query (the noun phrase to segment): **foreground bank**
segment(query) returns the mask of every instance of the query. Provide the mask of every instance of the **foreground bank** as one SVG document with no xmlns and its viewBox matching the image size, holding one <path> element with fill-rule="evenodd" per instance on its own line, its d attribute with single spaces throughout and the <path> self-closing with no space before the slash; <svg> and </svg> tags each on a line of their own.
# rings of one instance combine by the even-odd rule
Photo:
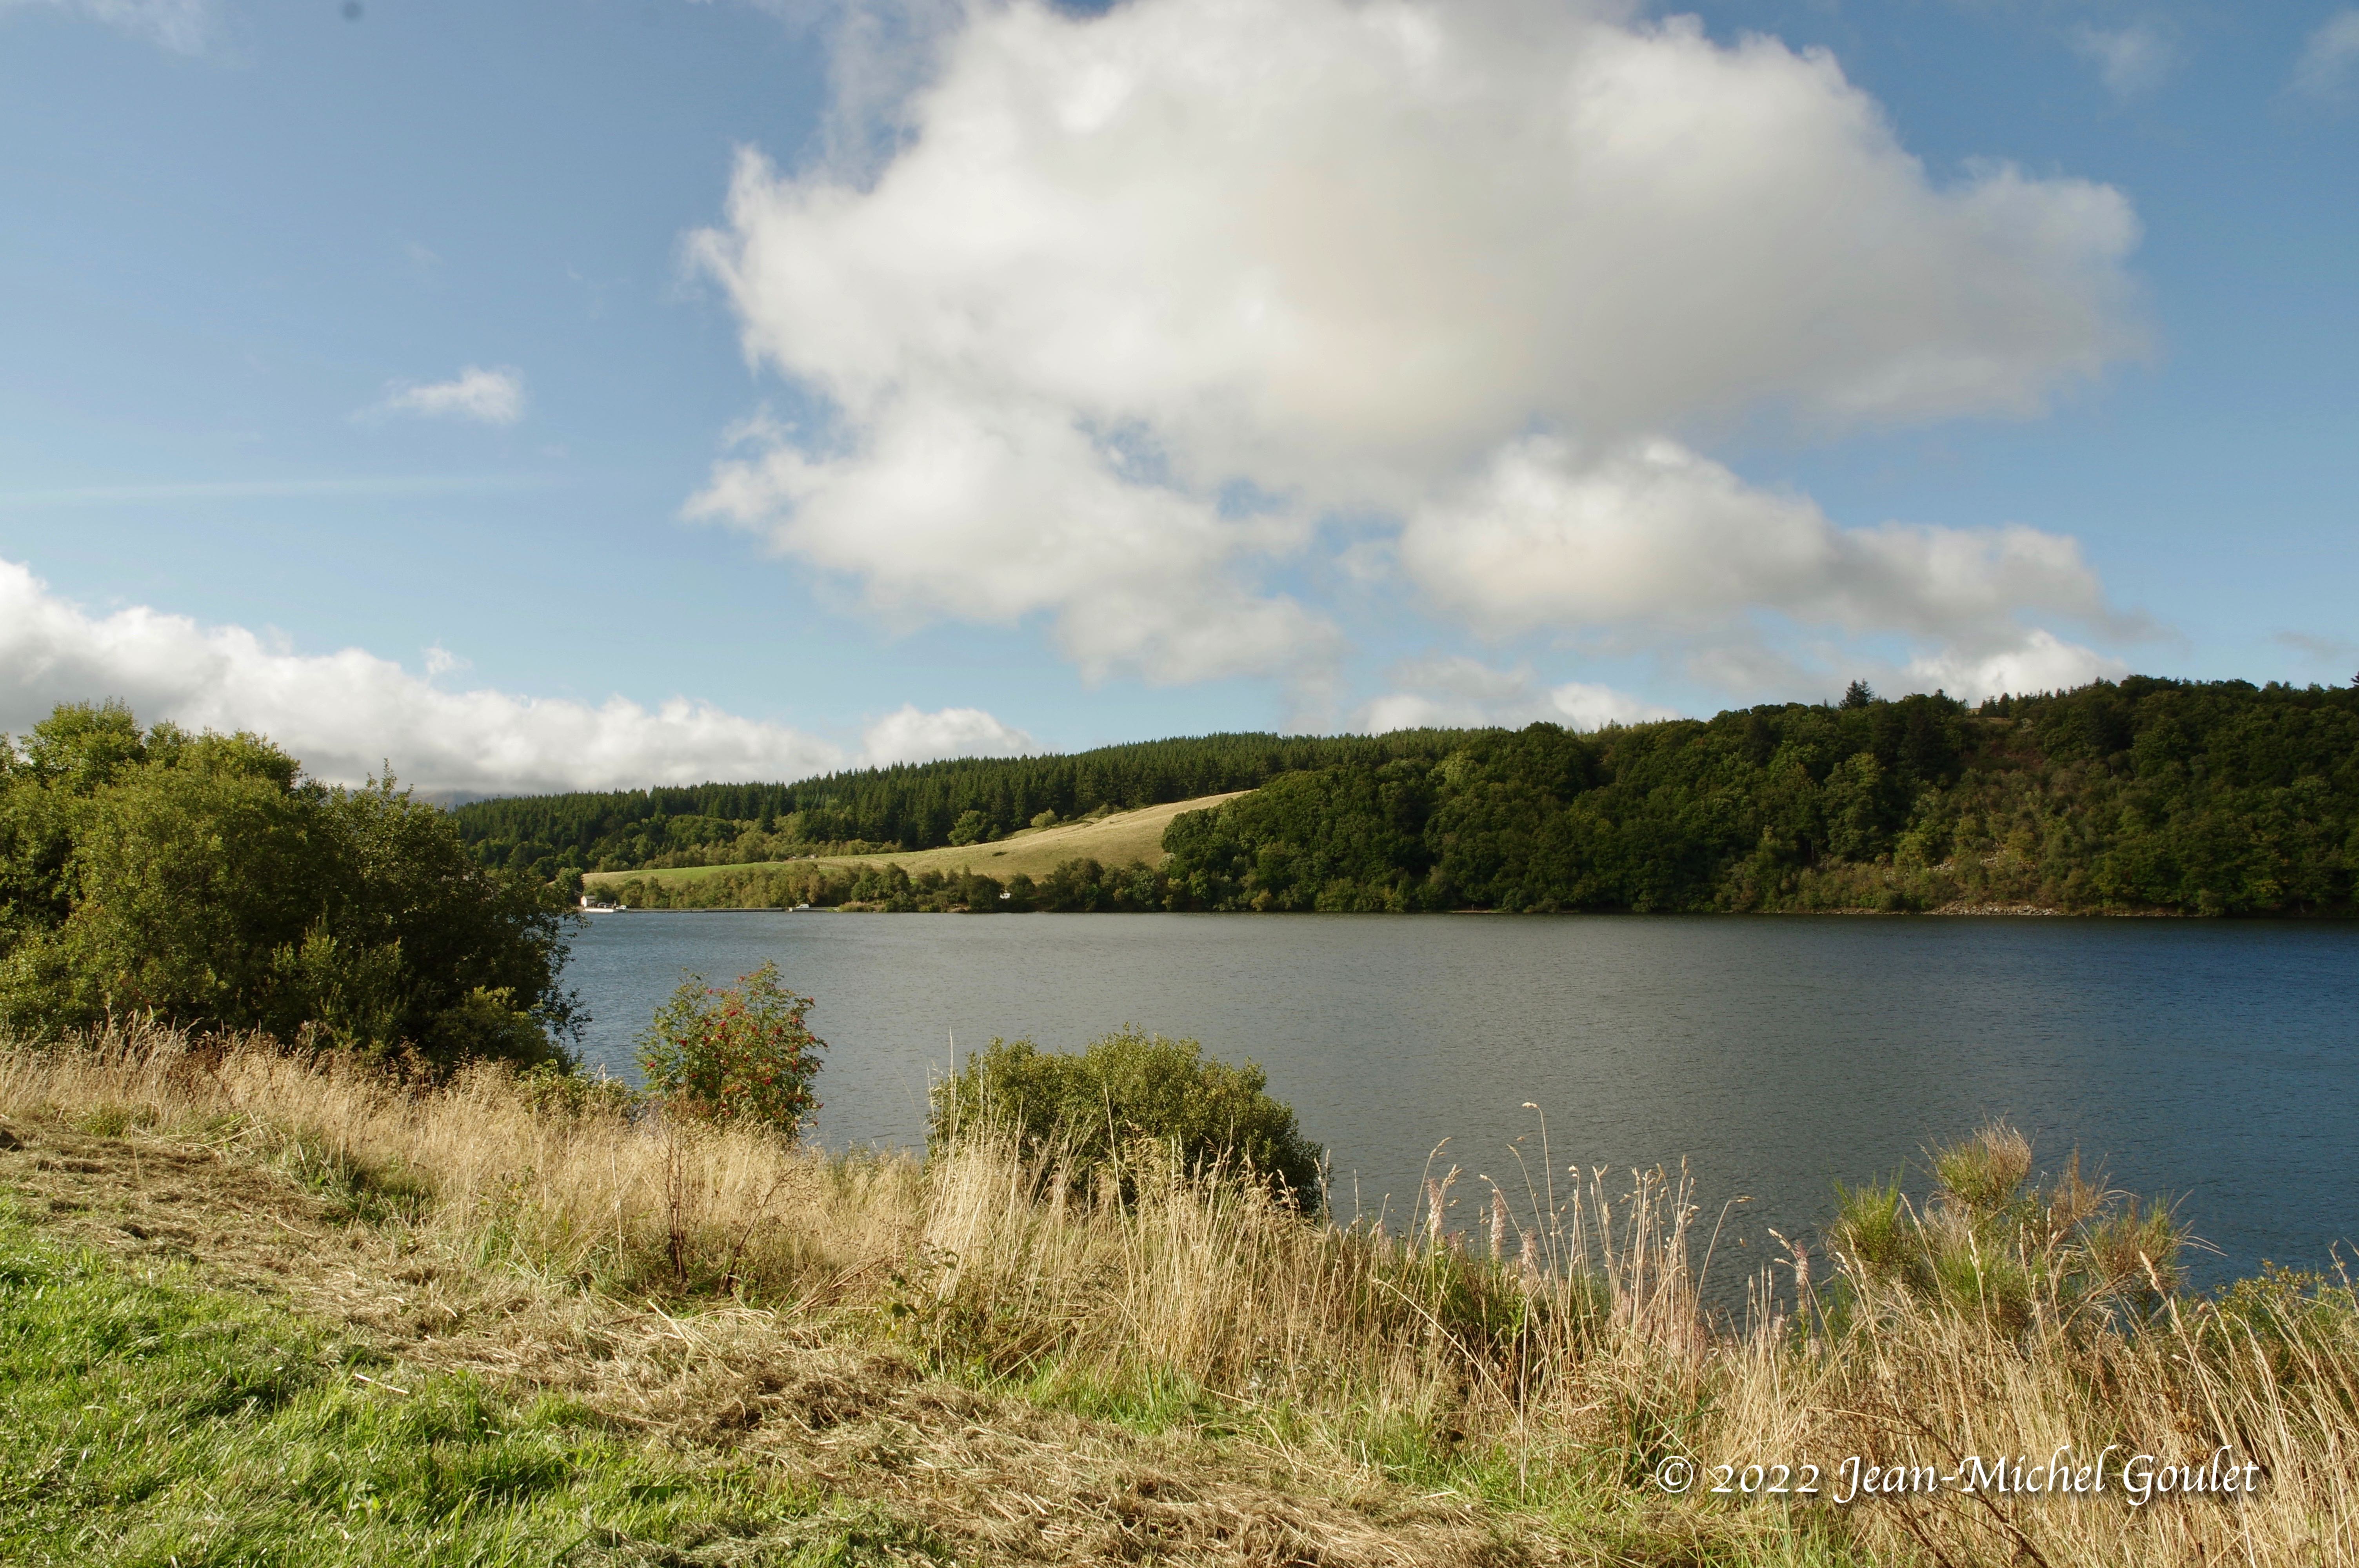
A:
<svg viewBox="0 0 2359 1568">
<path fill-rule="evenodd" d="M 2169 1221 L 2070 1175 L 2034 1186 L 2022 1147 L 2000 1129 L 1944 1156 L 1939 1199 L 1920 1216 L 1890 1193 L 1857 1194 L 1828 1246 L 1804 1240 L 1757 1280 L 1747 1322 L 1712 1321 L 1698 1303 L 1714 1260 L 1692 1195 L 1649 1177 L 1628 1187 L 1537 1166 L 1528 1191 L 1492 1192 L 1473 1235 L 1448 1235 L 1423 1212 L 1402 1238 L 1310 1223 L 1250 1184 L 1205 1184 L 1137 1155 L 1125 1184 L 1081 1191 L 985 1137 L 933 1158 L 832 1157 L 761 1138 L 629 1119 L 594 1090 L 489 1065 L 429 1084 L 254 1044 L 221 1049 L 159 1033 L 0 1056 L 1 1169 L 33 1238 L 6 1278 L 14 1312 L 62 1270 L 154 1278 L 140 1289 L 266 1291 L 306 1352 L 295 1389 L 189 1403 L 178 1418 L 234 1449 L 235 1428 L 339 1390 L 322 1422 L 365 1394 L 429 1433 L 469 1388 L 491 1429 L 542 1444 L 537 1470 L 482 1436 L 480 1486 L 272 1493 L 294 1528 L 447 1530 L 457 1498 L 506 1522 L 506 1561 L 557 1561 L 567 1551 L 632 1561 L 2193 1563 L 2359 1561 L 2349 1454 L 2359 1447 L 2359 1320 L 2342 1284 L 2276 1273 L 2201 1298 L 2177 1286 Z M 101 1525 L 127 1540 L 164 1493 L 108 1485 L 67 1453 L 76 1412 L 57 1409 L 54 1465 L 32 1470 L 55 1543 Z M 636 1511 L 565 1479 L 598 1444 L 679 1509 Z M 92 1368 L 136 1354 L 136 1336 L 84 1349 Z"/>
</svg>

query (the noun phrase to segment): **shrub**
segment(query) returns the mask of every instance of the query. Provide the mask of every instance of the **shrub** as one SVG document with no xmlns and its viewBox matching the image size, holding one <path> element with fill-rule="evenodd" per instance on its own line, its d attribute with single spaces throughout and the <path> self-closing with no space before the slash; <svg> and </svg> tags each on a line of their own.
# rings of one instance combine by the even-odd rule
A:
<svg viewBox="0 0 2359 1568">
<path fill-rule="evenodd" d="M 1996 1212 L 2016 1200 L 2032 1168 L 2031 1148 L 2025 1136 L 2003 1120 L 1988 1125 L 1968 1139 L 1936 1151 L 1932 1166 L 1943 1195 L 1976 1215 Z"/>
<path fill-rule="evenodd" d="M 1935 1188 L 1922 1212 L 1909 1206 L 1897 1182 L 1839 1191 L 1840 1210 L 1829 1238 L 1854 1282 L 1899 1292 L 1980 1316 L 2006 1336 L 2018 1336 L 2040 1320 L 2089 1326 L 2115 1316 L 2149 1317 L 2163 1311 L 2182 1282 L 2179 1257 L 2187 1240 L 2166 1206 L 2156 1200 L 2146 1205 L 2082 1174 L 2077 1154 L 2044 1183 L 2034 1180 L 2031 1145 L 2020 1132 L 2001 1120 L 1930 1152 Z"/>
<path fill-rule="evenodd" d="M 1852 1188 L 1837 1185 L 1838 1217 L 1832 1233 L 1836 1245 L 1852 1258 L 1855 1266 L 1875 1278 L 1899 1282 L 1919 1292 L 1930 1291 L 1933 1281 L 1930 1260 L 1897 1177 L 1891 1182 Z"/>
<path fill-rule="evenodd" d="M 1323 1150 L 1302 1136 L 1292 1109 L 1266 1092 L 1266 1074 L 1254 1063 L 1237 1065 L 1205 1058 L 1200 1043 L 1149 1034 L 1126 1026 L 1074 1054 L 1042 1052 L 1031 1040 L 995 1041 L 934 1089 L 930 1110 L 929 1149 L 940 1150 L 962 1130 L 984 1127 L 1013 1131 L 1029 1150 L 1064 1160 L 1071 1175 L 1083 1180 L 1112 1165 L 1124 1146 L 1140 1139 L 1158 1140 L 1198 1173 L 1227 1162 L 1266 1181 L 1307 1213 L 1318 1212 Z"/>
<path fill-rule="evenodd" d="M 560 981 L 569 917 L 546 884 L 477 865 L 447 813 L 381 779 L 361 789 L 327 788 L 304 777 L 298 761 L 257 735 L 190 734 L 168 723 L 143 729 L 126 706 L 62 705 L 25 737 L 0 737 L 0 1029 L 35 1038 L 58 1037 L 120 1015 L 152 1014 L 188 1029 L 254 1030 L 389 1056 L 410 1045 L 439 1068 L 486 1054 L 527 1065 L 564 1061 L 582 1017 Z"/>
<path fill-rule="evenodd" d="M 769 1126 L 793 1138 L 820 1104 L 811 1089 L 824 1045 L 804 1023 L 812 999 L 794 994 L 781 986 L 776 963 L 766 962 L 729 987 L 712 987 L 692 975 L 656 1013 L 638 1041 L 638 1057 L 648 1087 L 676 1111 L 723 1123 L 749 1122 Z"/>
</svg>

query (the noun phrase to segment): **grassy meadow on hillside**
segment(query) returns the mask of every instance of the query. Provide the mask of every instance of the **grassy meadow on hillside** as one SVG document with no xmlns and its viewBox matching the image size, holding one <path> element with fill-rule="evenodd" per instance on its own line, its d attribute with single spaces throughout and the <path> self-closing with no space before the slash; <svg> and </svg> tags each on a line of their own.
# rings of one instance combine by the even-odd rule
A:
<svg viewBox="0 0 2359 1568">
<path fill-rule="evenodd" d="M 854 872 L 897 864 L 914 878 L 929 871 L 948 875 L 972 871 L 1005 881 L 1019 874 L 1042 880 L 1062 863 L 1089 858 L 1109 866 L 1158 865 L 1164 857 L 1163 838 L 1173 817 L 1184 812 L 1212 809 L 1235 797 L 1234 792 L 1160 805 L 1038 828 L 1025 828 L 996 841 L 906 853 L 810 856 L 799 862 Z M 682 867 L 636 872 L 587 873 L 582 879 L 585 890 L 596 893 L 626 880 L 657 886 L 708 881 L 724 874 L 777 871 L 799 862 L 774 861 L 738 866 Z"/>
<path fill-rule="evenodd" d="M 1405 731 L 1375 738 L 1221 734 L 1109 746 L 1078 753 L 1012 758 L 970 758 L 880 767 L 782 784 L 734 783 L 490 799 L 457 806 L 451 817 L 483 864 L 555 880 L 570 873 L 753 863 L 821 854 L 897 853 L 1005 839 L 1049 820 L 1064 821 L 1249 790 L 1284 773 L 1358 760 L 1382 761 L 1445 745 L 1449 731 Z"/>
</svg>

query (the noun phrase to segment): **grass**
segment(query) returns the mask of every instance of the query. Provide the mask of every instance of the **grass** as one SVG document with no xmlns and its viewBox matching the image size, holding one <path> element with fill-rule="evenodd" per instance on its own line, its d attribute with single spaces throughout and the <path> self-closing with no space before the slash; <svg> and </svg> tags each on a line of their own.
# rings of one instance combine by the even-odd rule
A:
<svg viewBox="0 0 2359 1568">
<path fill-rule="evenodd" d="M 930 869 L 949 873 L 970 870 L 1003 881 L 1020 872 L 1039 879 L 1066 860 L 1093 858 L 1107 867 L 1137 863 L 1158 866 L 1165 857 L 1161 838 L 1171 819 L 1181 813 L 1208 809 L 1236 796 L 1228 793 L 1034 829 L 1027 828 L 991 843 L 886 855 L 817 857 L 818 865 L 851 869 L 897 863 L 914 876 Z M 692 881 L 731 871 L 756 871 L 799 863 L 780 861 L 746 866 L 710 866 L 585 874 L 585 887 L 628 878 L 661 881 Z"/>
<path fill-rule="evenodd" d="M 44 1238 L 16 1212 L 0 1210 L 0 1560 L 19 1563 L 333 1564 L 516 1564 L 588 1561 L 683 1561 L 679 1552 L 717 1548 L 734 1563 L 818 1564 L 886 1560 L 867 1548 L 911 1534 L 832 1513 L 825 1498 L 742 1460 L 694 1460 L 633 1435 L 564 1398 L 508 1399 L 471 1375 L 418 1375 L 318 1324 L 193 1281 L 186 1269 L 131 1269 L 93 1250 Z"/>
<path fill-rule="evenodd" d="M 839 1156 L 565 1103 L 492 1068 L 419 1087 L 253 1042 L 210 1047 L 136 1030 L 66 1050 L 0 1052 L 0 1115 L 60 1151 L 108 1126 L 134 1162 L 195 1149 L 222 1171 L 310 1183 L 304 1247 L 278 1261 L 357 1324 L 389 1292 L 406 1361 L 458 1378 L 422 1410 L 506 1400 L 496 1421 L 434 1428 L 452 1454 L 510 1433 L 560 1455 L 636 1436 L 721 1458 L 681 1520 L 725 1515 L 730 1456 L 758 1455 L 821 1491 L 771 1493 L 780 1517 L 835 1497 L 918 1522 L 960 1561 L 1486 1563 L 2359 1563 L 2359 1314 L 2347 1283 L 2277 1271 L 2210 1297 L 2178 1285 L 2169 1221 L 2071 1168 L 2042 1184 L 2023 1141 L 2002 1127 L 1939 1155 L 1931 1204 L 1874 1187 L 1854 1195 L 1833 1231 L 1752 1279 L 1753 1311 L 1735 1323 L 1705 1311 L 1698 1197 L 1673 1176 L 1533 1168 L 1529 1191 L 1494 1197 L 1472 1237 L 1446 1232 L 1447 1176 L 1403 1236 L 1311 1224 L 1250 1186 L 1190 1180 L 1145 1147 L 1095 1193 L 986 1136 L 934 1157 Z M 2253 1496 L 2125 1499 L 2118 1485 L 2101 1497 L 1960 1491 L 1855 1500 L 1743 1493 L 1745 1465 L 1961 1464 L 1971 1455 L 2043 1465 L 2060 1444 L 2200 1463 L 2223 1444 L 2264 1479 Z M 398 1413 L 335 1377 L 339 1353 L 323 1341 L 268 1365 L 316 1368 L 276 1407 Z M 545 1490 L 491 1488 L 519 1521 L 557 1517 L 566 1470 L 552 1460 Z M 451 1491 L 388 1476 L 415 1529 L 430 1530 Z M 43 1159 L 114 1171 L 71 1179 L 136 1188 L 120 1152 Z M 1671 1496 L 1652 1479 L 1669 1459 L 1694 1460 L 1705 1484 Z M 70 1433 L 16 1464 L 20 1475 L 82 1445 Z M 304 1465 L 376 1440 L 354 1425 Z M 321 1490 L 255 1510 L 321 1509 Z M 1740 1490 L 1707 1489 L 1725 1464 Z"/>
</svg>

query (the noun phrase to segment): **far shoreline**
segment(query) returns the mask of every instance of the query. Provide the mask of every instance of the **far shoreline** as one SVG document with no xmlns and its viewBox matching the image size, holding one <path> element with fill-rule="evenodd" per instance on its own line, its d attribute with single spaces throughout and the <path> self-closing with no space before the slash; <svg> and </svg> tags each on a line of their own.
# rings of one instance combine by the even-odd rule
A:
<svg viewBox="0 0 2359 1568">
<path fill-rule="evenodd" d="M 982 914 L 1101 915 L 1172 914 L 1206 917 L 1287 917 L 1305 915 L 1350 916 L 1365 918 L 1540 917 L 1705 918 L 1739 920 L 1794 918 L 1929 918 L 2210 921 L 2257 924 L 2305 923 L 2350 924 L 2354 916 L 2300 912 L 2266 914 L 2215 914 L 2159 909 L 2072 910 L 2034 905 L 1954 905 L 1928 910 L 1890 910 L 1862 907 L 1830 909 L 1759 911 L 1696 910 L 1644 912 L 1613 908 L 1509 911 L 1479 907 L 1440 911 L 1192 910 L 1062 910 L 980 911 L 960 908 L 895 911 L 876 903 L 853 903 L 827 906 L 750 905 L 668 906 L 631 905 L 571 912 L 585 920 L 590 914 L 768 914 L 970 915 Z"/>
</svg>

